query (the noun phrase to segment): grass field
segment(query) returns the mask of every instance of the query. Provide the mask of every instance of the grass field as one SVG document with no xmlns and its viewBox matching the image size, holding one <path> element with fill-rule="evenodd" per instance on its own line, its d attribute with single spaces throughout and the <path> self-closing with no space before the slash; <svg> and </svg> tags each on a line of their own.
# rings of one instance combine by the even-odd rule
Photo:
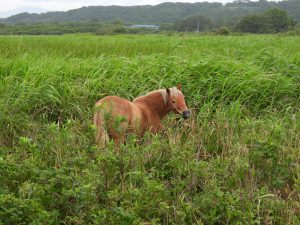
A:
<svg viewBox="0 0 300 225">
<path fill-rule="evenodd" d="M 264 36 L 231 36 L 227 37 L 186 35 L 180 36 L 101 36 L 68 35 L 64 36 L 0 36 L 0 224 L 250 224 L 300 224 L 300 37 Z M 136 144 L 135 138 L 130 136 L 121 156 L 117 154 L 112 143 L 103 151 L 95 147 L 92 121 L 94 103 L 105 95 L 117 95 L 130 99 L 156 89 L 173 86 L 182 83 L 182 88 L 193 114 L 191 119 L 185 121 L 172 114 L 164 122 L 164 132 L 154 136 L 147 133 L 142 144 Z"/>
</svg>

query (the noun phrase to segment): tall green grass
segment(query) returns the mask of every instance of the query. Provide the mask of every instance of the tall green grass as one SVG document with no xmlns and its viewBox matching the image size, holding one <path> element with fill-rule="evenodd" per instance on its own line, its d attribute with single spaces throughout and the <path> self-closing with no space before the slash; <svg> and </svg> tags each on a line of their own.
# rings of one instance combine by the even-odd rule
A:
<svg viewBox="0 0 300 225">
<path fill-rule="evenodd" d="M 241 36 L 222 37 L 189 35 L 183 36 L 98 36 L 68 35 L 64 36 L 0 36 L 0 221 L 4 224 L 141 224 L 299 224 L 300 194 L 299 160 L 300 136 L 300 49 L 298 37 L 262 36 Z M 147 134 L 139 145 L 134 137 L 129 137 L 126 145 L 122 147 L 123 154 L 117 154 L 112 143 L 103 152 L 94 145 L 94 131 L 91 125 L 95 101 L 107 95 L 116 95 L 129 99 L 156 89 L 173 86 L 181 83 L 189 106 L 194 114 L 190 120 L 184 121 L 171 114 L 164 122 L 164 131 L 157 135 Z"/>
</svg>

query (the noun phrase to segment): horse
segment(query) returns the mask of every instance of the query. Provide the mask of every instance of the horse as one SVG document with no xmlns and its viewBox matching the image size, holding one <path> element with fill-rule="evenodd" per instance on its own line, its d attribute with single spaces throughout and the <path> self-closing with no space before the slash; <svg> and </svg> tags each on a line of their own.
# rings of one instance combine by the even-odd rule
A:
<svg viewBox="0 0 300 225">
<path fill-rule="evenodd" d="M 181 88 L 180 84 L 176 87 L 156 90 L 152 91 L 145 95 L 136 98 L 132 101 L 116 96 L 107 96 L 101 99 L 95 104 L 96 110 L 94 117 L 94 123 L 96 130 L 95 140 L 98 146 L 105 147 L 111 137 L 117 146 L 125 143 L 126 135 L 129 133 L 134 133 L 139 138 L 141 138 L 147 130 L 155 134 L 162 130 L 161 120 L 169 113 L 172 112 L 179 114 L 185 119 L 190 118 L 190 112 L 187 106 Z"/>
</svg>

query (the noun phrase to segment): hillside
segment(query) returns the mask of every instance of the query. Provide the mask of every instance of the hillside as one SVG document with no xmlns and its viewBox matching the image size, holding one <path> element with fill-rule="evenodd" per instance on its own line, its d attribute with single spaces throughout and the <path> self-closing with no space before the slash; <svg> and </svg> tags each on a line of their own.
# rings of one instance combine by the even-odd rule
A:
<svg viewBox="0 0 300 225">
<path fill-rule="evenodd" d="M 138 23 L 145 24 L 149 23 L 154 24 L 167 23 L 171 23 L 186 16 L 198 14 L 205 16 L 213 20 L 215 24 L 232 24 L 239 18 L 246 15 L 261 12 L 269 8 L 278 7 L 286 10 L 293 19 L 300 21 L 300 1 L 296 0 L 291 0 L 279 2 L 270 2 L 263 0 L 258 1 L 260 2 L 236 3 L 229 3 L 224 5 L 221 3 L 209 3 L 205 2 L 199 3 L 164 3 L 152 6 L 151 5 L 135 6 L 96 6 L 84 7 L 64 12 L 51 12 L 38 14 L 22 13 L 0 20 L 0 22 L 9 24 L 24 23 L 42 23 L 65 22 L 90 21 L 98 21 L 105 22 L 122 21 L 126 23 Z"/>
</svg>

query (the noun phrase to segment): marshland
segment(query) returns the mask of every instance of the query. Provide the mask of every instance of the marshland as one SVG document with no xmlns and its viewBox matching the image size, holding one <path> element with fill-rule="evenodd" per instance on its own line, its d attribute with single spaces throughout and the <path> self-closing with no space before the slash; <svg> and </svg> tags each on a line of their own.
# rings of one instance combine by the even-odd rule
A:
<svg viewBox="0 0 300 225">
<path fill-rule="evenodd" d="M 44 36 L 0 36 L 0 224 L 299 224 L 300 208 L 300 36 L 267 35 L 218 36 L 189 34 L 173 35 L 149 35 L 120 35 L 104 36 L 82 35 Z M 191 111 L 191 118 L 185 120 L 172 113 L 163 122 L 164 130 L 156 135 L 148 133 L 140 141 L 133 135 L 129 136 L 125 145 L 121 146 L 121 153 L 115 151 L 115 146 L 112 141 L 105 149 L 98 148 L 94 141 L 95 129 L 93 125 L 94 104 L 106 95 L 116 95 L 130 100 L 156 89 L 176 86 L 179 82 L 182 86 L 182 92 Z"/>
</svg>

